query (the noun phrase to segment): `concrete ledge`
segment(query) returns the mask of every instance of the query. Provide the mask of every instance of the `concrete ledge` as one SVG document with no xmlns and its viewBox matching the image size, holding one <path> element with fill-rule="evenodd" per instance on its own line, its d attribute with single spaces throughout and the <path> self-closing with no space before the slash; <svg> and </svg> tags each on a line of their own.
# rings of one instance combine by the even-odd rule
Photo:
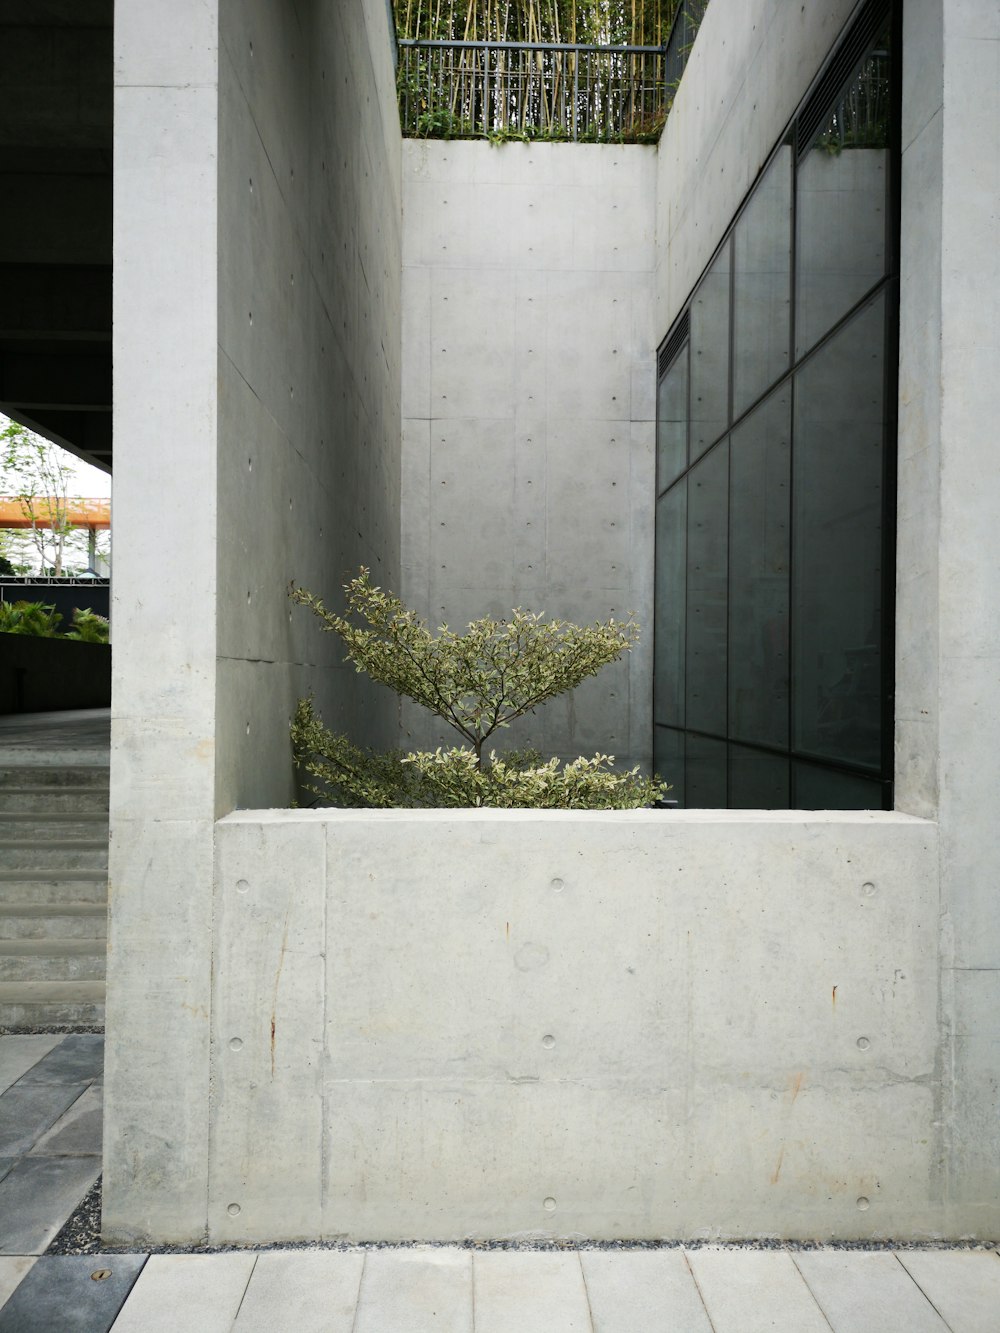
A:
<svg viewBox="0 0 1000 1333">
<path fill-rule="evenodd" d="M 464 1236 L 897 1238 L 940 1235 L 942 1222 L 936 829 L 930 822 L 892 813 L 588 812 L 465 811 L 245 811 L 216 824 L 209 1235 L 214 1242 L 327 1238 L 452 1240 Z"/>
</svg>

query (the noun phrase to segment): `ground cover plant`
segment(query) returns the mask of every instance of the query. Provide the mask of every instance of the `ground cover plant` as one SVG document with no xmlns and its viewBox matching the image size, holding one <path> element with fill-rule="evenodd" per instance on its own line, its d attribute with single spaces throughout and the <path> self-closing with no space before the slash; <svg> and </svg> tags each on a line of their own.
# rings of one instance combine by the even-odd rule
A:
<svg viewBox="0 0 1000 1333">
<path fill-rule="evenodd" d="M 70 629 L 59 630 L 64 617 L 50 604 L 21 600 L 13 602 L 0 601 L 0 632 L 36 637 L 68 639 L 78 641 L 107 644 L 109 640 L 109 621 L 90 609 L 74 609 Z"/>
<path fill-rule="evenodd" d="M 341 806 L 431 808 L 472 806 L 593 809 L 633 808 L 654 803 L 667 790 L 662 782 L 644 777 L 638 769 L 615 771 L 613 756 L 598 754 L 564 763 L 529 750 L 500 753 L 486 746 L 493 735 L 553 697 L 571 689 L 634 647 L 639 631 L 632 619 L 578 626 L 517 609 L 506 619 L 485 618 L 471 622 L 463 635 L 443 626 L 435 633 L 394 595 L 373 585 L 366 568 L 344 585 L 348 603 L 345 616 L 328 610 L 319 598 L 300 588 L 290 590 L 293 600 L 313 611 L 325 630 L 340 637 L 356 670 L 425 707 L 456 730 L 462 744 L 432 751 L 378 753 L 358 746 L 325 728 L 310 698 L 299 701 L 291 729 L 294 760 L 307 792 Z"/>
</svg>

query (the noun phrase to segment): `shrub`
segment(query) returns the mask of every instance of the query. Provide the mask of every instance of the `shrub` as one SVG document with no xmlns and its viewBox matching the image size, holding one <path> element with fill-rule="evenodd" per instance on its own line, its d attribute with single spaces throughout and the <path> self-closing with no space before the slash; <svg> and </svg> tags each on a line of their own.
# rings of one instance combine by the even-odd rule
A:
<svg viewBox="0 0 1000 1333">
<path fill-rule="evenodd" d="M 583 627 L 515 609 L 507 620 L 485 618 L 471 622 L 462 636 L 443 626 L 436 635 L 394 595 L 372 586 L 367 569 L 346 584 L 347 616 L 337 615 L 304 589 L 292 588 L 291 597 L 317 614 L 325 630 L 339 635 L 356 670 L 424 706 L 456 730 L 465 745 L 428 752 L 376 754 L 326 730 L 308 698 L 300 702 L 291 728 L 296 767 L 320 784 L 306 784 L 306 790 L 341 805 L 375 807 L 429 807 L 484 806 L 550 808 L 632 808 L 656 801 L 665 791 L 664 783 L 642 777 L 638 769 L 614 771 L 613 757 L 601 754 L 563 764 L 530 751 L 503 755 L 485 748 L 489 737 L 551 698 L 572 688 L 632 648 L 639 634 L 635 622 L 610 620 Z"/>
<path fill-rule="evenodd" d="M 0 602 L 0 632 L 41 637 L 57 637 L 58 627 L 63 618 L 55 609 L 54 605 L 22 600 L 14 602 Z"/>
</svg>

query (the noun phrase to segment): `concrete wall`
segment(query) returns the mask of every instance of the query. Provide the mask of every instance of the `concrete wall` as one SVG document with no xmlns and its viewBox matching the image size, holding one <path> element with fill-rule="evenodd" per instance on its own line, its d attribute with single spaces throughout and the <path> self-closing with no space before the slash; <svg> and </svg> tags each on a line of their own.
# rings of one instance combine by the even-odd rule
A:
<svg viewBox="0 0 1000 1333">
<path fill-rule="evenodd" d="M 657 162 L 657 244 L 655 340 L 660 341 L 682 307 L 822 63 L 856 7 L 857 0 L 830 0 L 824 4 L 789 5 L 783 0 L 713 0 L 707 8 L 659 146 Z"/>
<path fill-rule="evenodd" d="M 240 803 L 287 804 L 292 792 L 287 722 L 297 695 L 313 685 L 329 714 L 359 707 L 359 696 L 304 612 L 289 607 L 285 588 L 292 577 L 328 597 L 350 567 L 369 559 L 393 576 L 398 558 L 399 321 L 399 146 L 387 12 L 382 0 L 342 8 L 305 0 L 281 6 L 220 0 L 118 0 L 115 18 L 115 366 L 116 506 L 106 1146 L 104 1214 L 108 1234 L 190 1240 L 201 1235 L 208 1164 L 208 1064 L 214 819 Z M 171 579 L 159 577 L 168 550 Z"/>
<path fill-rule="evenodd" d="M 936 831 L 932 823 L 891 814 L 399 812 L 249 812 L 229 816 L 218 825 L 212 1018 L 212 1133 L 207 1218 L 211 1241 L 500 1237 L 917 1237 L 943 1234 L 937 963 Z"/>
<path fill-rule="evenodd" d="M 634 611 L 644 631 L 642 645 L 626 659 L 499 737 L 500 748 L 528 743 L 565 757 L 602 750 L 630 763 L 650 763 L 654 440 L 654 337 L 652 301 L 655 148 L 427 142 L 404 142 L 403 597 L 433 624 L 458 628 L 480 615 L 506 615 L 514 605 L 584 623 Z M 408 707 L 404 713 L 409 745 L 453 744 L 455 736 Z"/>
<path fill-rule="evenodd" d="M 942 991 L 947 1065 L 954 1071 L 946 1104 L 948 1185 L 953 1230 L 1000 1231 L 1000 1048 L 995 1020 L 1000 1004 L 1000 849 L 994 795 L 1000 785 L 1000 723 L 997 708 L 1000 650 L 996 611 L 1000 557 L 994 427 L 1000 416 L 1000 386 L 995 371 L 1000 345 L 1000 151 L 990 130 L 1000 115 L 1000 12 L 990 0 L 909 0 L 905 8 L 900 396 L 897 699 L 897 806 L 918 813 L 937 813 L 941 832 Z"/>
<path fill-rule="evenodd" d="M 342 581 L 365 563 L 381 583 L 397 587 L 399 567 L 400 381 L 400 137 L 386 9 L 383 0 L 348 7 L 309 0 L 282 5 L 229 0 L 220 6 L 218 589 L 218 809 L 292 803 L 287 730 L 296 699 L 312 691 L 327 723 L 380 746 L 395 741 L 396 703 L 388 691 L 369 688 L 310 614 L 287 603 L 292 580 L 338 606 Z"/>
</svg>

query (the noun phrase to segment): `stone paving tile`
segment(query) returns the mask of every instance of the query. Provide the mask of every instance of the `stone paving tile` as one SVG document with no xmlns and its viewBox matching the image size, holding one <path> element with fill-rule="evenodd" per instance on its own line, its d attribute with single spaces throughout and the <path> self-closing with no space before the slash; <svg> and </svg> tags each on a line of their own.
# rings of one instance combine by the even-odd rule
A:
<svg viewBox="0 0 1000 1333">
<path fill-rule="evenodd" d="M 78 1157 L 26 1157 L 21 1160 L 0 1183 L 0 1254 L 31 1255 L 43 1252 L 96 1179 L 101 1169 L 100 1156 Z"/>
<path fill-rule="evenodd" d="M 212 1255 L 153 1255 L 147 1262 L 114 1326 L 114 1333 L 230 1333 L 248 1285 L 257 1256 L 251 1253 Z M 273 1326 L 273 1333 L 279 1333 L 281 1325 Z"/>
<path fill-rule="evenodd" d="M 827 1250 L 795 1253 L 793 1259 L 835 1333 L 903 1333 L 948 1333 L 947 1326 L 924 1296 L 893 1253 Z"/>
<path fill-rule="evenodd" d="M 109 1333 L 146 1260 L 146 1255 L 64 1256 L 38 1259 L 0 1312 L 0 1333 Z M 98 1281 L 92 1275 L 104 1275 Z"/>
<path fill-rule="evenodd" d="M 953 1250 L 899 1251 L 900 1261 L 928 1299 L 936 1308 L 953 1333 L 997 1333 L 1000 1328 L 1000 1258 L 995 1251 Z"/>
<path fill-rule="evenodd" d="M 583 1251 L 580 1255 L 595 1333 L 669 1333 L 712 1333 L 712 1328 L 685 1255 L 679 1248 L 659 1251 L 633 1250 L 629 1251 L 603 1250 Z"/>
<path fill-rule="evenodd" d="M 59 1045 L 37 1062 L 20 1080 L 20 1085 L 40 1085 L 44 1084 L 92 1082 L 103 1075 L 104 1037 L 98 1034 L 73 1034 L 63 1038 Z"/>
<path fill-rule="evenodd" d="M 17 1162 L 20 1158 L 8 1157 L 0 1157 L 0 1182 L 5 1177 Z"/>
<path fill-rule="evenodd" d="M 37 1261 L 34 1256 L 0 1256 L 0 1307 L 1 1309 L 31 1268 Z"/>
<path fill-rule="evenodd" d="M 26 1084 L 23 1079 L 0 1095 L 0 1155 L 19 1158 L 29 1151 L 40 1137 L 68 1110 L 84 1091 L 87 1083 Z"/>
<path fill-rule="evenodd" d="M 266 1252 L 259 1255 L 232 1333 L 274 1333 L 285 1328 L 300 1333 L 353 1333 L 365 1255 L 360 1251 L 322 1251 L 318 1252 Z"/>
<path fill-rule="evenodd" d="M 472 1252 L 455 1249 L 418 1247 L 366 1252 L 354 1333 L 448 1333 L 473 1333 Z"/>
<path fill-rule="evenodd" d="M 65 1039 L 63 1034 L 34 1035 L 14 1035 L 0 1036 L 0 1095 L 4 1092 L 34 1066 L 42 1057 L 46 1055 Z"/>
<path fill-rule="evenodd" d="M 31 1150 L 31 1156 L 44 1155 L 51 1156 L 101 1154 L 102 1146 L 103 1090 L 91 1084 L 82 1094 L 37 1142 Z"/>
<path fill-rule="evenodd" d="M 685 1251 L 715 1333 L 826 1333 L 830 1333 L 830 1327 L 788 1251 L 719 1248 L 707 1247 Z"/>
<path fill-rule="evenodd" d="M 475 1333 L 591 1333 L 592 1325 L 580 1256 L 575 1252 L 545 1252 L 487 1251 L 474 1254 Z"/>
</svg>

